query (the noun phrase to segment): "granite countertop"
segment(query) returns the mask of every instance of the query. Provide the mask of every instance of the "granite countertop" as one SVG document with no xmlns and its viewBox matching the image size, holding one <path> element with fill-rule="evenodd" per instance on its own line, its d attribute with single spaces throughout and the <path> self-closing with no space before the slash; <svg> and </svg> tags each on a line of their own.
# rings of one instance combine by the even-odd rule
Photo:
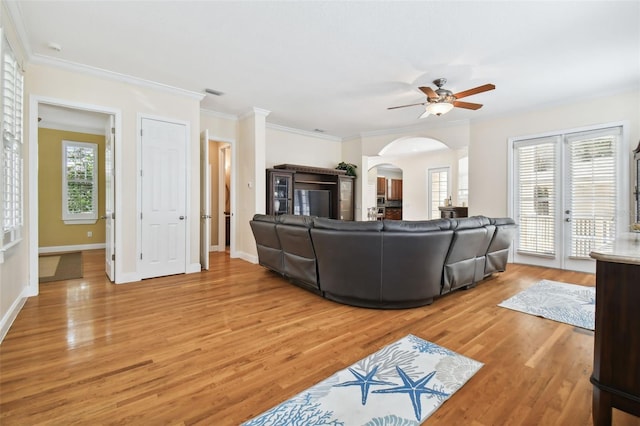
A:
<svg viewBox="0 0 640 426">
<path fill-rule="evenodd" d="M 640 266 L 640 233 L 632 232 L 622 234 L 612 242 L 596 249 L 590 253 L 590 257 L 602 261 L 618 263 L 636 264 Z"/>
</svg>

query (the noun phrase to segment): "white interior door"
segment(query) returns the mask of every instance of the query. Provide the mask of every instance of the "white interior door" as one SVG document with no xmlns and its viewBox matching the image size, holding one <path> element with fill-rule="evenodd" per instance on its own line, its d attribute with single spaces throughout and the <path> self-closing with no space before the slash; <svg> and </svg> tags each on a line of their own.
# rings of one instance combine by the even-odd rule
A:
<svg viewBox="0 0 640 426">
<path fill-rule="evenodd" d="M 115 193 L 115 165 L 114 161 L 115 129 L 115 119 L 113 115 L 110 115 L 105 131 L 105 214 L 103 218 L 105 221 L 105 271 L 110 281 L 115 282 L 115 225 L 114 221 Z"/>
<path fill-rule="evenodd" d="M 209 141 L 208 130 L 201 132 L 200 149 L 200 240 L 200 261 L 202 269 L 209 270 L 209 252 L 211 236 L 211 169 L 209 163 Z"/>
<path fill-rule="evenodd" d="M 141 123 L 141 157 L 142 161 L 141 180 L 141 238 L 140 271 L 142 278 L 147 278 L 182 273 L 186 273 L 186 190 L 186 152 L 187 134 L 186 125 L 147 118 L 142 118 Z"/>
</svg>

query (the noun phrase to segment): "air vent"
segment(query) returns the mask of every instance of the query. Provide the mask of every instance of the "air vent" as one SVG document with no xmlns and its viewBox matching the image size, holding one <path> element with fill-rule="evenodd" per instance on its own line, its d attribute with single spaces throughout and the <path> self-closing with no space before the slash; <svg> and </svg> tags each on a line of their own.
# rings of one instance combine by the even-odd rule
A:
<svg viewBox="0 0 640 426">
<path fill-rule="evenodd" d="M 206 88 L 205 91 L 206 93 L 217 96 L 221 96 L 225 94 L 223 92 L 212 89 Z"/>
</svg>

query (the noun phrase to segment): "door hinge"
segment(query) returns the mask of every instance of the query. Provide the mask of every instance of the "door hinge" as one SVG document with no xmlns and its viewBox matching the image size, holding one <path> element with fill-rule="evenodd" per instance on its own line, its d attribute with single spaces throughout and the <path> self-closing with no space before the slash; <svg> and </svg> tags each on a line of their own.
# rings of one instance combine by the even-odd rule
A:
<svg viewBox="0 0 640 426">
<path fill-rule="evenodd" d="M 141 221 L 143 218 L 143 214 L 141 211 L 140 216 Z"/>
<path fill-rule="evenodd" d="M 115 127 L 112 127 L 111 129 L 111 133 L 114 134 L 115 134 Z"/>
<path fill-rule="evenodd" d="M 113 261 L 115 261 L 115 254 L 112 254 L 111 259 Z"/>
<path fill-rule="evenodd" d="M 141 252 L 140 254 L 140 260 L 144 259 L 143 258 L 143 256 Z"/>
<path fill-rule="evenodd" d="M 140 136 L 143 136 L 143 131 L 141 128 L 140 132 Z"/>
</svg>

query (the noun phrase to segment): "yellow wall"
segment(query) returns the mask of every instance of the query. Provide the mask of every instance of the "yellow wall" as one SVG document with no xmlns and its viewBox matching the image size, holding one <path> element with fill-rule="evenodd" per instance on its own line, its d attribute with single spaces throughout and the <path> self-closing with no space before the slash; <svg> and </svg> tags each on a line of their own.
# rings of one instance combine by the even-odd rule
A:
<svg viewBox="0 0 640 426">
<path fill-rule="evenodd" d="M 38 173 L 39 190 L 38 194 L 39 204 L 39 247 L 53 247 L 71 245 L 104 244 L 105 240 L 105 222 L 99 219 L 95 224 L 84 224 L 66 225 L 62 219 L 62 140 L 79 142 L 98 143 L 98 217 L 105 215 L 104 195 L 105 181 L 104 165 L 105 139 L 104 135 L 99 135 L 41 128 L 38 134 L 38 160 L 39 164 Z M 88 237 L 88 232 L 92 232 L 92 237 Z"/>
</svg>

